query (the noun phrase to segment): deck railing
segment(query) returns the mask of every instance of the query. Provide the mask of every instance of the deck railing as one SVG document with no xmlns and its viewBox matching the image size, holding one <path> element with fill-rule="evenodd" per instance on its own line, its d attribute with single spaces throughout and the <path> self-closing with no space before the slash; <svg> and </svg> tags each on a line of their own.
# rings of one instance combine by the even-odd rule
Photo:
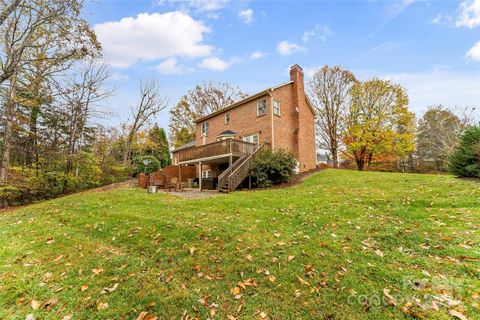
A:
<svg viewBox="0 0 480 320">
<path fill-rule="evenodd" d="M 228 139 L 203 145 L 186 148 L 178 151 L 178 158 L 179 162 L 192 161 L 190 160 L 203 159 L 217 156 L 226 155 L 231 155 L 235 157 L 240 157 L 244 155 L 253 153 L 259 145 L 247 142 L 240 140 Z"/>
</svg>

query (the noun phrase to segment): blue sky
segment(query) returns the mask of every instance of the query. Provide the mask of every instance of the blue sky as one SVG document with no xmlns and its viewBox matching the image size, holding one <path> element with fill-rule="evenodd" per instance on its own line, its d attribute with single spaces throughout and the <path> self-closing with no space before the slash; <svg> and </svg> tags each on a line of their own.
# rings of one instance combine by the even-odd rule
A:
<svg viewBox="0 0 480 320">
<path fill-rule="evenodd" d="M 94 28 L 103 46 L 105 59 L 110 65 L 110 79 L 108 84 L 117 88 L 116 95 L 103 103 L 113 114 L 105 123 L 114 125 L 128 118 L 130 105 L 137 101 L 139 80 L 154 78 L 158 80 L 164 93 L 173 106 L 186 91 L 202 81 L 214 81 L 229 82 L 250 94 L 288 80 L 288 67 L 296 63 L 304 68 L 307 80 L 316 68 L 328 64 L 351 69 L 361 81 L 375 76 L 390 79 L 405 86 L 410 98 L 410 108 L 419 115 L 431 104 L 442 104 L 452 107 L 480 106 L 480 0 L 454 1 L 417 1 L 413 0 L 379 1 L 228 1 L 209 0 L 177 1 L 168 0 L 146 1 L 100 1 L 88 2 L 83 14 Z M 157 122 L 165 128 L 168 124 L 168 109 L 158 116 Z"/>
</svg>

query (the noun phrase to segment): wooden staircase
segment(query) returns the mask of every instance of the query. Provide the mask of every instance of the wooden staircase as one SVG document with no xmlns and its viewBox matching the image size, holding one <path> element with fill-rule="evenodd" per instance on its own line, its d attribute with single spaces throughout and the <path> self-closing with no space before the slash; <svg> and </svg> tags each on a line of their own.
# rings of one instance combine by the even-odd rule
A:
<svg viewBox="0 0 480 320">
<path fill-rule="evenodd" d="M 257 153 L 267 146 L 263 144 L 256 149 L 251 153 L 244 155 L 238 159 L 218 177 L 218 181 L 219 191 L 227 193 L 231 192 L 237 188 L 242 182 L 250 173 L 250 166 L 252 161 Z"/>
</svg>

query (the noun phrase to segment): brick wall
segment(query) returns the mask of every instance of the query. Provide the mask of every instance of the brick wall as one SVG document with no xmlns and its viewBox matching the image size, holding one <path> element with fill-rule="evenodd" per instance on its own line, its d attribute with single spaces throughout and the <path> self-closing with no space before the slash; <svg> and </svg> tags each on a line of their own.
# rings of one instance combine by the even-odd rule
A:
<svg viewBox="0 0 480 320">
<path fill-rule="evenodd" d="M 204 142 L 209 143 L 217 141 L 217 136 L 222 132 L 226 130 L 230 130 L 236 133 L 234 138 L 241 140 L 244 136 L 252 134 L 259 133 L 259 139 L 260 143 L 266 142 L 271 143 L 271 101 L 270 96 L 266 94 L 239 107 L 226 111 L 206 120 L 209 124 L 208 134 Z M 267 111 L 265 115 L 257 116 L 257 101 L 265 99 L 267 104 Z M 201 126 L 202 121 L 196 124 L 196 140 L 197 146 L 202 145 Z M 230 112 L 230 123 L 225 125 L 225 114 Z"/>
</svg>

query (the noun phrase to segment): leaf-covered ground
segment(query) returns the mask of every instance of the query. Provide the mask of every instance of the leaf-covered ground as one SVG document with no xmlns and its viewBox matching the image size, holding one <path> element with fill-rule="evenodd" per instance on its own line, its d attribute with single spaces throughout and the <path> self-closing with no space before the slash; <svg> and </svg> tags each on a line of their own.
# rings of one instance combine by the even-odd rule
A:
<svg viewBox="0 0 480 320">
<path fill-rule="evenodd" d="M 148 194 L 142 189 L 126 189 L 75 195 L 0 213 L 0 319 L 9 319 L 140 319 L 389 319 L 393 318 L 480 319 L 480 183 L 443 176 L 382 173 L 361 173 L 352 171 L 326 170 L 308 178 L 302 184 L 288 189 L 242 192 L 199 200 L 187 200 L 160 194 Z"/>
</svg>

